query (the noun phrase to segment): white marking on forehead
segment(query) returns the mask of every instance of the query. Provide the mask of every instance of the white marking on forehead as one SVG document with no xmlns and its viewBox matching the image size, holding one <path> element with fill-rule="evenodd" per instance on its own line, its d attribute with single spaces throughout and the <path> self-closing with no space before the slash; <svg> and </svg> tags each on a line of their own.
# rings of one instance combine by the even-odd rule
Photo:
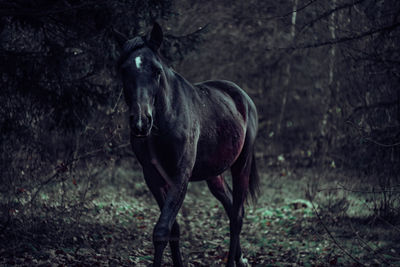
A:
<svg viewBox="0 0 400 267">
<path fill-rule="evenodd" d="M 142 62 L 142 58 L 139 56 L 135 58 L 135 61 L 137 69 L 140 69 L 141 67 Z"/>
</svg>

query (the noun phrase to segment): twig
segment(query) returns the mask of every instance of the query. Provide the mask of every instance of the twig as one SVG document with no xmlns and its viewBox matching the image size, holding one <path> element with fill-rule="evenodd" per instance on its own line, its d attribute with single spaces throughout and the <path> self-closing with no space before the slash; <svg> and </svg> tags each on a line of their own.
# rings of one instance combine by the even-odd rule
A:
<svg viewBox="0 0 400 267">
<path fill-rule="evenodd" d="M 400 193 L 400 191 L 394 190 L 389 190 L 373 191 L 369 191 L 359 190 L 349 189 L 343 186 L 338 186 L 340 187 L 326 188 L 318 189 L 317 192 L 329 191 L 338 190 L 342 190 L 350 192 L 359 193 L 365 193 L 369 194 L 374 193 L 372 194 L 381 193 Z M 388 187 L 390 188 L 399 188 L 400 186 L 400 185 L 395 185 L 393 186 Z"/>
<path fill-rule="evenodd" d="M 394 229 L 395 230 L 400 233 L 400 228 L 399 228 L 396 226 L 392 224 L 383 218 L 379 215 L 376 215 L 375 217 L 383 222 Z M 372 210 L 372 208 L 365 202 L 362 203 L 370 210 Z"/>
<path fill-rule="evenodd" d="M 346 36 L 339 38 L 331 39 L 323 42 L 312 44 L 305 44 L 301 46 L 297 46 L 289 47 L 277 48 L 280 49 L 289 50 L 304 49 L 315 48 L 338 44 L 341 43 L 353 41 L 361 39 L 365 37 L 370 36 L 376 33 L 380 33 L 381 32 L 394 30 L 396 28 L 400 26 L 400 22 L 394 24 L 380 28 L 376 29 L 372 29 L 368 31 L 352 36 Z"/>
<path fill-rule="evenodd" d="M 316 18 L 307 23 L 307 24 L 300 29 L 300 32 L 303 32 L 306 28 L 310 27 L 315 23 L 320 20 L 326 17 L 328 17 L 332 14 L 343 9 L 354 7 L 358 4 L 359 4 L 365 1 L 366 0 L 356 0 L 358 1 L 353 1 L 350 3 L 346 3 L 340 6 L 338 6 L 334 8 L 323 13 Z"/>
<path fill-rule="evenodd" d="M 205 24 L 207 25 L 201 26 L 197 29 L 197 30 L 184 35 L 177 36 L 169 34 L 166 34 L 165 36 L 172 39 L 176 39 L 187 38 L 187 37 L 195 35 L 202 32 L 206 30 L 210 24 L 210 23 Z"/>
<path fill-rule="evenodd" d="M 398 105 L 399 102 L 396 100 L 394 101 L 385 101 L 372 104 L 366 105 L 358 106 L 353 109 L 353 113 L 354 113 L 360 110 L 366 109 L 381 108 L 386 108 Z"/>
<path fill-rule="evenodd" d="M 361 137 L 365 140 L 375 144 L 379 146 L 386 147 L 392 147 L 399 146 L 400 144 L 400 142 L 392 144 L 387 144 L 381 143 L 370 138 L 366 137 Z"/>
<path fill-rule="evenodd" d="M 362 130 L 363 131 L 362 127 L 357 127 L 354 123 L 349 120 L 345 121 L 359 131 L 359 134 L 363 140 L 365 140 L 375 144 L 379 146 L 386 147 L 392 147 L 399 146 L 400 144 L 400 142 L 391 144 L 385 144 L 372 139 L 372 138 L 367 137 L 363 136 Z"/>
<path fill-rule="evenodd" d="M 67 168 L 72 164 L 77 161 L 93 157 L 100 152 L 102 152 L 105 150 L 102 148 L 100 149 L 94 150 L 72 159 L 66 163 L 63 164 L 63 168 Z M 42 189 L 43 187 L 51 182 L 58 177 L 58 176 L 61 172 L 57 169 L 52 172 L 54 173 L 50 175 L 48 179 L 41 183 L 38 189 L 36 190 L 31 199 L 30 202 L 31 205 L 36 198 L 38 194 Z M 129 144 L 123 144 L 113 148 L 114 150 L 116 149 L 120 149 L 128 146 L 131 144 L 127 143 Z"/>
<path fill-rule="evenodd" d="M 378 256 L 380 260 L 384 262 L 387 265 L 385 266 L 390 266 L 392 265 L 378 253 L 376 249 L 373 248 L 356 232 L 350 220 L 350 226 L 353 231 L 353 232 L 357 237 L 357 238 L 364 246 L 368 248 L 368 250 L 372 251 L 374 254 L 374 255 Z"/>
<path fill-rule="evenodd" d="M 314 48 L 319 47 L 336 44 L 351 41 L 357 40 L 374 34 L 377 33 L 385 31 L 392 30 L 400 26 L 400 22 L 392 25 L 381 28 L 375 29 L 370 30 L 354 36 L 347 36 L 335 39 L 329 40 L 321 43 L 306 45 L 301 47 L 297 47 L 302 49 L 305 48 Z"/>
<path fill-rule="evenodd" d="M 309 2 L 302 6 L 296 9 L 286 13 L 279 15 L 267 17 L 257 17 L 253 16 L 251 17 L 241 16 L 240 19 L 249 19 L 256 20 L 254 19 L 267 21 L 270 20 L 277 19 L 281 19 L 291 15 L 294 13 L 297 13 L 303 10 L 312 4 L 318 1 L 319 0 L 310 0 Z"/>
<path fill-rule="evenodd" d="M 354 261 L 362 266 L 366 266 L 354 257 L 335 239 L 330 231 L 323 221 L 320 215 L 316 209 L 312 200 L 311 199 L 309 200 L 315 213 L 316 214 L 318 219 L 329 236 L 336 246 L 341 250 L 349 257 Z"/>
<path fill-rule="evenodd" d="M 57 178 L 57 177 L 59 173 L 58 171 L 54 171 L 56 172 L 51 175 L 50 176 L 47 180 L 41 183 L 39 187 L 35 192 L 32 197 L 29 203 L 31 206 L 33 203 L 33 202 L 36 198 L 38 194 L 44 186 L 48 184 L 56 178 Z"/>
<path fill-rule="evenodd" d="M 111 111 L 111 113 L 114 113 L 117 107 L 123 92 L 123 87 L 121 87 L 121 90 L 117 100 L 114 106 Z"/>
</svg>

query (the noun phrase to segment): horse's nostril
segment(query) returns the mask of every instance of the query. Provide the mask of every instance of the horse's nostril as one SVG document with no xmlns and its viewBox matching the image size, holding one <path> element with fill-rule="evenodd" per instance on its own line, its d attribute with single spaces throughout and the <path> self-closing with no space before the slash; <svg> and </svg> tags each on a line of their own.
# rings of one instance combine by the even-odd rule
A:
<svg viewBox="0 0 400 267">
<path fill-rule="evenodd" d="M 147 127 L 144 127 L 142 126 L 137 125 L 135 126 L 131 129 L 133 134 L 137 136 L 146 136 L 148 135 L 148 131 Z"/>
<path fill-rule="evenodd" d="M 152 122 L 152 118 L 151 114 L 146 114 L 147 121 L 150 125 Z"/>
</svg>

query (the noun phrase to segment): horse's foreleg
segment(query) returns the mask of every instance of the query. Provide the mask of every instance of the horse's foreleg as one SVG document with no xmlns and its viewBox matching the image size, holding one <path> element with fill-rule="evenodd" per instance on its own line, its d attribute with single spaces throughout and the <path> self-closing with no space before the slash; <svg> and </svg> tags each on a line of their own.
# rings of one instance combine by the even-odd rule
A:
<svg viewBox="0 0 400 267">
<path fill-rule="evenodd" d="M 175 149 L 171 153 L 172 157 L 176 159 L 176 165 L 173 169 L 174 176 L 168 176 L 168 174 L 162 167 L 156 155 L 153 143 L 149 143 L 151 157 L 150 161 L 154 168 L 168 185 L 168 189 L 158 222 L 157 223 L 154 228 L 153 235 L 153 241 L 155 249 L 154 262 L 154 266 L 161 266 L 163 252 L 167 244 L 170 239 L 171 235 L 179 238 L 179 227 L 175 222 L 178 212 L 181 207 L 187 190 L 189 179 L 191 175 L 195 161 L 197 140 L 199 135 L 197 128 L 193 128 L 192 136 L 188 136 L 186 140 L 176 140 Z M 181 265 L 181 258 L 179 250 L 179 240 L 171 240 L 171 247 L 173 251 L 173 258 L 174 264 Z"/>
<path fill-rule="evenodd" d="M 175 221 L 170 232 L 169 242 L 171 250 L 173 265 L 179 267 L 179 266 L 183 266 L 182 258 L 179 245 L 179 224 Z M 155 250 L 154 265 L 152 266 L 160 266 L 161 264 L 163 252 L 166 246 L 167 242 L 164 242 L 161 240 L 159 238 L 157 242 L 153 236 Z M 154 232 L 155 234 L 156 229 L 155 227 Z"/>
<path fill-rule="evenodd" d="M 183 266 L 182 258 L 180 250 L 179 240 L 180 236 L 179 225 L 177 221 L 175 219 L 175 221 L 170 232 L 169 242 L 171 250 L 171 254 L 173 263 L 173 266 L 178 267 Z M 156 242 L 154 238 L 155 254 L 154 266 L 158 266 L 162 263 L 161 262 L 163 251 L 164 250 L 166 246 L 166 242 L 164 243 L 160 240 Z M 154 228 L 154 232 L 156 231 Z"/>
<path fill-rule="evenodd" d="M 168 191 L 168 187 L 159 175 L 158 173 L 151 169 L 145 169 L 145 179 L 148 186 L 154 197 L 155 198 L 160 209 L 161 212 L 165 203 L 166 196 Z M 169 241 L 171 249 L 172 258 L 174 266 L 183 266 L 179 245 L 179 240 L 180 236 L 179 225 L 175 219 L 175 221 L 171 230 Z M 163 257 L 161 256 L 159 260 Z M 162 255 L 162 250 L 161 254 Z"/>
<path fill-rule="evenodd" d="M 175 266 L 183 266 L 182 259 L 180 251 L 180 244 L 179 246 L 180 234 L 179 225 L 177 221 L 175 220 L 171 230 L 170 244 L 172 257 L 174 267 Z"/>
<path fill-rule="evenodd" d="M 154 266 L 161 266 L 162 255 L 165 248 L 169 240 L 171 246 L 173 257 L 174 265 L 181 266 L 182 264 L 179 248 L 179 225 L 175 222 L 177 214 L 183 202 L 186 193 L 188 181 L 185 181 L 181 183 L 176 185 L 170 185 L 170 189 L 169 189 L 165 199 L 165 202 L 161 210 L 161 214 L 153 232 L 153 241 L 155 249 L 154 262 Z"/>
</svg>

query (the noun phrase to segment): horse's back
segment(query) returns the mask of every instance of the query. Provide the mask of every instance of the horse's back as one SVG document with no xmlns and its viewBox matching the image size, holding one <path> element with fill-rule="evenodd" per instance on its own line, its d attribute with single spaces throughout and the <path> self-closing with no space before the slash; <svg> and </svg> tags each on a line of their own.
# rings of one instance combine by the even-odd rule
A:
<svg viewBox="0 0 400 267">
<path fill-rule="evenodd" d="M 228 95 L 235 103 L 237 110 L 246 118 L 253 119 L 257 120 L 257 113 L 256 108 L 254 103 L 245 91 L 233 82 L 224 80 L 210 80 L 199 83 L 195 84 L 196 87 L 203 88 L 205 87 L 211 90 L 219 91 L 223 93 Z"/>
</svg>

